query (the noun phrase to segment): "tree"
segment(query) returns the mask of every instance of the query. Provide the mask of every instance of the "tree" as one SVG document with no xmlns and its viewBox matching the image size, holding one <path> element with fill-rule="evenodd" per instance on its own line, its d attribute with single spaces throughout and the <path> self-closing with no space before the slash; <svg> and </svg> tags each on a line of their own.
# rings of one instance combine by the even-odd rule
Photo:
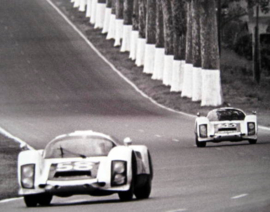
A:
<svg viewBox="0 0 270 212">
<path fill-rule="evenodd" d="M 136 64 L 137 66 L 141 66 L 144 65 L 144 58 L 146 39 L 146 30 L 145 32 L 146 26 L 146 1 L 148 0 L 139 0 L 139 21 L 138 25 L 139 29 L 139 37 L 137 45 Z"/>
<path fill-rule="evenodd" d="M 147 10 L 146 17 L 146 40 L 145 53 L 144 64 L 144 68 L 143 72 L 152 74 L 154 69 L 155 52 L 156 34 L 156 0 L 147 0 L 147 5 L 146 12 Z"/>
<path fill-rule="evenodd" d="M 173 45 L 174 51 L 173 49 L 174 54 L 173 69 L 172 79 L 171 90 L 172 91 L 178 92 L 182 90 L 182 85 L 183 73 L 182 68 L 184 63 L 185 57 L 185 52 L 182 50 L 185 49 L 185 44 L 186 22 L 186 18 L 185 1 L 183 0 L 172 0 L 172 9 L 173 31 Z M 184 38 L 184 43 L 183 41 Z"/>
<path fill-rule="evenodd" d="M 137 51 L 137 43 L 139 36 L 139 0 L 133 0 L 132 20 L 132 28 L 130 48 L 130 52 L 129 59 L 130 57 L 133 61 L 134 60 L 136 59 Z"/>
<path fill-rule="evenodd" d="M 124 0 L 124 6 L 123 15 L 124 21 L 123 32 L 123 36 L 121 48 L 121 52 L 130 51 L 131 41 L 132 26 L 132 22 L 133 4 L 133 0 Z"/>
<path fill-rule="evenodd" d="M 187 12 L 186 15 L 186 20 L 187 27 L 186 36 L 185 63 L 184 70 L 183 85 L 182 92 L 181 96 L 191 98 L 192 96 L 192 90 L 193 84 L 192 86 L 193 78 L 192 80 L 193 74 L 193 61 L 192 48 L 193 42 L 192 31 L 193 23 L 194 23 L 192 18 L 193 18 L 192 14 L 193 0 L 187 0 L 186 3 Z"/>
<path fill-rule="evenodd" d="M 120 46 L 122 37 L 123 36 L 123 32 L 124 12 L 124 0 L 116 0 L 115 4 L 116 10 L 116 20 L 115 37 L 115 41 L 114 46 Z"/>
<path fill-rule="evenodd" d="M 222 98 L 220 76 L 220 63 L 218 43 L 217 25 L 216 6 L 216 0 L 200 0 L 200 12 L 201 10 L 200 18 L 200 27 L 201 31 L 200 31 L 202 63 L 202 97 L 201 106 L 217 106 L 222 104 Z"/>
<path fill-rule="evenodd" d="M 97 4 L 96 5 L 96 13 L 95 28 L 99 28 L 102 29 L 104 25 L 105 12 L 106 6 L 106 0 L 98 0 Z"/>
<path fill-rule="evenodd" d="M 153 79 L 162 80 L 163 76 L 164 58 L 165 51 L 164 50 L 164 26 L 163 19 L 162 4 L 162 0 L 156 0 L 156 43 L 155 55 L 154 72 L 152 77 Z"/>
<path fill-rule="evenodd" d="M 202 77 L 201 69 L 202 65 L 201 60 L 201 54 L 200 33 L 200 0 L 193 0 L 193 2 L 191 10 L 193 23 L 192 26 L 192 54 L 193 72 L 192 93 L 192 100 L 195 101 L 200 101 L 201 99 Z"/>
<path fill-rule="evenodd" d="M 105 15 L 104 19 L 103 28 L 102 32 L 103 34 L 108 33 L 110 24 L 110 20 L 112 7 L 112 0 L 106 0 L 106 4 Z M 87 1 L 92 1 L 90 0 L 89 0 Z"/>
<path fill-rule="evenodd" d="M 124 9 L 123 13 L 124 23 L 126 25 L 132 25 L 132 21 L 133 7 L 133 0 L 124 0 Z"/>
<path fill-rule="evenodd" d="M 115 37 L 116 20 L 116 0 L 111 0 L 111 13 L 110 17 L 109 26 L 108 33 L 106 39 L 114 39 Z"/>
<path fill-rule="evenodd" d="M 170 0 L 162 0 L 163 19 L 164 27 L 164 41 L 165 53 L 164 64 L 163 81 L 164 85 L 171 85 L 172 79 L 172 67 L 174 51 L 173 42 L 174 38 L 173 27 L 172 8 L 172 1 Z"/>
</svg>

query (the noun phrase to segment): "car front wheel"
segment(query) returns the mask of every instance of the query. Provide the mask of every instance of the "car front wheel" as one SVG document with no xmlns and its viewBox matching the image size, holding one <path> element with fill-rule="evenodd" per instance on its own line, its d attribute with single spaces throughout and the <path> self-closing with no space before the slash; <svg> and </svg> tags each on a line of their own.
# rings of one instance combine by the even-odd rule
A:
<svg viewBox="0 0 270 212">
<path fill-rule="evenodd" d="M 120 192 L 119 191 L 118 195 L 121 201 L 131 201 L 133 197 L 134 189 L 133 183 L 131 183 L 130 189 L 128 191 Z"/>
<path fill-rule="evenodd" d="M 206 142 L 199 142 L 198 140 L 198 136 L 196 133 L 195 138 L 196 146 L 199 147 L 205 147 L 206 146 Z"/>
<path fill-rule="evenodd" d="M 152 182 L 151 177 L 150 175 L 141 176 L 145 179 L 141 180 L 145 182 L 141 183 L 140 184 L 137 188 L 136 186 L 134 193 L 137 199 L 144 199 L 149 198 L 151 191 L 151 189 L 152 185 L 151 187 Z"/>
<path fill-rule="evenodd" d="M 36 207 L 38 203 L 38 200 L 37 195 L 26 195 L 28 196 L 24 196 L 24 201 L 27 207 Z"/>
<path fill-rule="evenodd" d="M 38 203 L 42 206 L 46 206 L 50 205 L 50 203 L 52 199 L 52 195 L 48 194 L 43 194 L 39 196 L 38 199 Z"/>
<path fill-rule="evenodd" d="M 249 140 L 249 144 L 256 144 L 257 143 L 257 139 L 252 139 L 254 140 Z"/>
</svg>

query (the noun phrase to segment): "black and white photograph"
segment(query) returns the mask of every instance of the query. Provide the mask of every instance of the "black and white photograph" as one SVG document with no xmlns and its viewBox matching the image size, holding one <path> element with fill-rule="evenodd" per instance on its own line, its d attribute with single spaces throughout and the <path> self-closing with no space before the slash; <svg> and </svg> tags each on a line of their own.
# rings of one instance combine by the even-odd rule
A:
<svg viewBox="0 0 270 212">
<path fill-rule="evenodd" d="M 270 212 L 270 0 L 0 0 L 0 211 L 11 212 L 33 211 L 48 212 L 121 212 Z"/>
</svg>

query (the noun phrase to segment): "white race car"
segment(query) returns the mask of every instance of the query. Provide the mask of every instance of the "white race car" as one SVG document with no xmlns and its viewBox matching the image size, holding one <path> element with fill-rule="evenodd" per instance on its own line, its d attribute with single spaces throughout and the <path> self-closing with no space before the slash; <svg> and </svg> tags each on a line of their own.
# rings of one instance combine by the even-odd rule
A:
<svg viewBox="0 0 270 212">
<path fill-rule="evenodd" d="M 255 144 L 257 141 L 258 128 L 257 123 L 257 119 L 256 112 L 250 115 L 246 115 L 242 110 L 236 108 L 230 107 L 225 107 L 221 108 L 212 110 L 208 113 L 207 117 L 201 117 L 199 113 L 195 123 L 195 139 L 197 147 L 205 147 L 207 142 L 237 141 L 248 140 L 250 144 Z"/>
<path fill-rule="evenodd" d="M 23 196 L 26 206 L 30 207 L 34 207 L 38 205 L 49 205 L 52 199 L 53 195 L 63 197 L 79 194 L 86 194 L 96 196 L 110 195 L 114 193 L 118 193 L 120 200 L 125 201 L 131 200 L 134 193 L 137 199 L 148 198 L 150 195 L 153 175 L 153 171 L 150 153 L 147 147 L 143 145 L 133 145 L 130 139 L 124 139 L 125 145 L 121 145 L 112 137 L 104 134 L 92 131 L 76 131 L 72 133 L 59 136 L 48 143 L 44 150 L 26 150 L 19 153 L 18 160 L 18 172 L 19 194 Z"/>
</svg>

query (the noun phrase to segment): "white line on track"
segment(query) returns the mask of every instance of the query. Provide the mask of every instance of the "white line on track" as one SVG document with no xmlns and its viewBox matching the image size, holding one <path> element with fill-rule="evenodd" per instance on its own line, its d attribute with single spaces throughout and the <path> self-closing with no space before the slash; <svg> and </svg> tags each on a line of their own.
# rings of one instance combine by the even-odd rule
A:
<svg viewBox="0 0 270 212">
<path fill-rule="evenodd" d="M 183 212 L 188 210 L 184 208 L 182 209 L 178 209 L 167 211 L 168 212 Z"/>
<path fill-rule="evenodd" d="M 22 199 L 23 198 L 19 197 L 17 198 L 13 198 L 0 200 L 0 204 L 3 203 L 5 203 L 14 201 Z"/>
<path fill-rule="evenodd" d="M 173 142 L 180 142 L 180 140 L 176 138 L 172 139 Z"/>
<path fill-rule="evenodd" d="M 237 199 L 242 198 L 246 196 L 248 196 L 248 194 L 242 194 L 235 196 L 231 197 L 231 199 Z"/>
</svg>

